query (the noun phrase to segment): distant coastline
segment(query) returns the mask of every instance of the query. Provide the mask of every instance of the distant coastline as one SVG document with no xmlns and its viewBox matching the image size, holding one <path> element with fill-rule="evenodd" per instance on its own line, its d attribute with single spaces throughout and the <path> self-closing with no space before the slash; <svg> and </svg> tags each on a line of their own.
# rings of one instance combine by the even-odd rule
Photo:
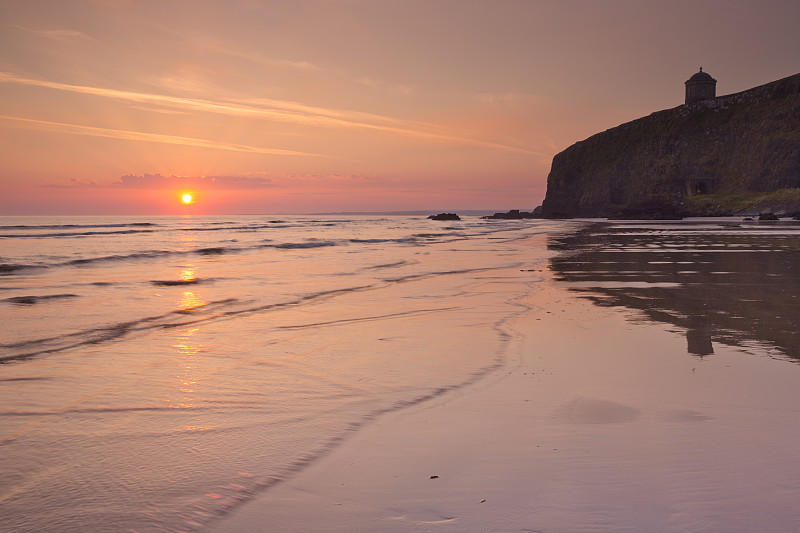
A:
<svg viewBox="0 0 800 533">
<path fill-rule="evenodd" d="M 427 216 L 436 213 L 457 211 L 452 209 L 434 209 L 430 210 L 389 211 L 353 211 L 331 212 L 309 213 L 309 215 L 322 216 L 352 216 L 369 215 L 392 216 Z M 470 216 L 482 216 L 489 215 L 499 210 L 484 209 L 486 210 L 457 210 L 458 214 Z"/>
</svg>

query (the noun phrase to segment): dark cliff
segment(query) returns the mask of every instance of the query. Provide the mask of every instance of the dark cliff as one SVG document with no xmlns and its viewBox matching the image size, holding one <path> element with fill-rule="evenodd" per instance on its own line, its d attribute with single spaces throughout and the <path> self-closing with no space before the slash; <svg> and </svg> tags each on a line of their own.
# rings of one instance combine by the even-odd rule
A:
<svg viewBox="0 0 800 533">
<path fill-rule="evenodd" d="M 769 191 L 800 187 L 800 73 L 753 89 L 655 113 L 597 134 L 568 148 L 554 157 L 548 179 L 546 197 L 542 206 L 544 216 L 565 215 L 587 217 L 604 217 L 623 209 L 646 205 L 680 206 L 684 195 L 697 192 L 722 194 Z"/>
</svg>

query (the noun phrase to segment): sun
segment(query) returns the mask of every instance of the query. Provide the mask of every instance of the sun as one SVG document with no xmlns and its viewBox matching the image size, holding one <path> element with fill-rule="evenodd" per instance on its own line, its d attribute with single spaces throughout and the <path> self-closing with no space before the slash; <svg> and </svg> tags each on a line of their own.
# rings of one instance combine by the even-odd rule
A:
<svg viewBox="0 0 800 533">
<path fill-rule="evenodd" d="M 182 195 L 181 200 L 184 204 L 189 204 L 193 203 L 193 198 L 191 194 L 187 193 L 186 193 Z"/>
</svg>

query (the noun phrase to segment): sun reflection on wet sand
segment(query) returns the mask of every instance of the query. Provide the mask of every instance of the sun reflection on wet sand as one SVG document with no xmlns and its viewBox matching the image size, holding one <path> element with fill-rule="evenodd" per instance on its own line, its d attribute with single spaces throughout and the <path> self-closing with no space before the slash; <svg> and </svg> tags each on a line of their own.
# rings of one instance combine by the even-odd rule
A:
<svg viewBox="0 0 800 533">
<path fill-rule="evenodd" d="M 198 400 L 195 394 L 199 379 L 198 365 L 195 359 L 202 346 L 191 338 L 200 329 L 196 327 L 179 333 L 172 347 L 178 354 L 179 372 L 175 377 L 177 383 L 176 388 L 180 398 L 172 401 L 169 406 L 176 408 L 192 408 L 198 406 Z"/>
<path fill-rule="evenodd" d="M 168 406 L 175 409 L 195 409 L 205 403 L 200 391 L 203 381 L 204 370 L 198 356 L 206 348 L 197 339 L 196 335 L 200 332 L 201 328 L 196 326 L 178 331 L 172 347 L 177 353 L 178 372 L 175 376 L 175 397 Z M 207 303 L 193 291 L 183 290 L 176 304 L 182 312 L 189 312 Z M 185 419 L 183 424 L 173 430 L 178 433 L 194 434 L 214 430 L 214 426 L 198 424 L 198 420 L 196 416 L 190 414 L 190 418 Z M 184 266 L 178 277 L 183 281 L 192 281 L 196 279 L 196 269 L 192 263 Z M 192 447 L 197 447 L 195 442 Z"/>
<path fill-rule="evenodd" d="M 200 350 L 200 346 L 192 341 L 191 338 L 200 328 L 193 328 L 179 334 L 179 341 L 175 344 L 173 346 L 181 355 L 189 357 L 197 355 Z"/>
</svg>

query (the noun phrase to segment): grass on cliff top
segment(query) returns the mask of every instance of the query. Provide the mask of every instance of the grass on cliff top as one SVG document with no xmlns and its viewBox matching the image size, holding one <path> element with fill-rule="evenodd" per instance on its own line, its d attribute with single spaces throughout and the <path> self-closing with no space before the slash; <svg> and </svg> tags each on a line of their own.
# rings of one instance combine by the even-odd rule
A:
<svg viewBox="0 0 800 533">
<path fill-rule="evenodd" d="M 769 192 L 755 192 L 728 194 L 714 194 L 687 196 L 683 197 L 683 203 L 686 210 L 691 214 L 706 216 L 722 215 L 757 214 L 764 212 L 773 212 L 777 214 L 792 214 L 800 212 L 800 187 Z"/>
</svg>

